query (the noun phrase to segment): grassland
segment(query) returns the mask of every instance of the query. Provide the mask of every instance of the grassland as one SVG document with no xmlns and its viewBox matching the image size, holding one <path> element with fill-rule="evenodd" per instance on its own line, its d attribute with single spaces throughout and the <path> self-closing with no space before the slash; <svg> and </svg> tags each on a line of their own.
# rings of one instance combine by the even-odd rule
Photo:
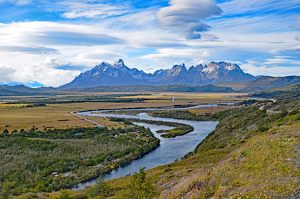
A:
<svg viewBox="0 0 300 199">
<path fill-rule="evenodd" d="M 134 97 L 139 98 L 143 99 L 144 98 L 151 99 L 146 101 L 148 102 L 147 103 L 155 102 L 150 100 L 152 99 L 151 98 L 155 99 L 159 99 L 163 100 L 160 102 L 164 102 L 166 100 L 167 100 L 171 101 L 174 95 L 175 99 L 175 103 L 184 103 L 193 102 L 197 104 L 222 103 L 221 102 L 241 101 L 241 99 L 232 97 L 225 97 L 228 96 L 240 96 L 245 94 L 243 93 L 190 93 L 184 92 L 186 93 L 171 92 L 167 92 L 169 93 L 150 93 L 153 95 L 149 96 L 136 96 Z M 127 97 L 119 97 L 122 98 L 129 98 L 129 96 Z"/>
<path fill-rule="evenodd" d="M 46 104 L 46 106 L 30 107 L 24 107 L 29 104 L 8 104 L 0 103 L 0 133 L 6 128 L 10 131 L 24 129 L 31 129 L 33 126 L 39 130 L 46 128 L 44 127 L 55 128 L 60 128 L 77 127 L 81 126 L 86 127 L 90 127 L 94 125 L 70 114 L 70 112 L 75 112 L 87 110 L 107 109 L 124 108 L 134 108 L 141 107 L 145 108 L 150 107 L 163 107 L 185 104 L 192 101 L 196 104 L 200 104 L 215 103 L 233 101 L 239 101 L 242 99 L 236 98 L 229 98 L 224 96 L 228 95 L 232 96 L 238 94 L 234 93 L 232 94 L 224 93 L 151 93 L 151 96 L 147 95 L 132 96 L 122 97 L 125 98 L 141 98 L 156 99 L 160 98 L 162 100 L 147 100 L 142 103 L 120 103 L 98 102 L 71 103 L 55 104 Z M 118 123 L 110 122 L 106 119 L 94 118 L 98 123 L 104 125 L 121 127 Z M 204 112 L 213 110 L 208 108 L 199 110 L 199 112 Z M 10 97 L 10 99 L 16 99 L 20 100 L 25 98 L 23 97 Z M 171 102 L 172 96 L 175 96 L 175 103 Z M 110 93 L 101 93 L 101 95 L 107 95 Z M 96 95 L 96 92 L 89 95 Z M 61 97 L 68 97 L 67 95 Z"/>
</svg>

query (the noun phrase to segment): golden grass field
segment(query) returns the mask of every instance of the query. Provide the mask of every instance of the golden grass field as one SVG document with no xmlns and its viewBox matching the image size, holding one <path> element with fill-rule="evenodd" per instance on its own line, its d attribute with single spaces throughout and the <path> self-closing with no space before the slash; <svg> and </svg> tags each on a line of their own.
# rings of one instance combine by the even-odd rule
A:
<svg viewBox="0 0 300 199">
<path fill-rule="evenodd" d="M 122 98 L 138 98 L 157 99 L 161 99 L 162 102 L 169 100 L 171 101 L 173 96 L 175 97 L 175 103 L 183 103 L 192 102 L 201 104 L 212 103 L 216 103 L 234 101 L 239 101 L 241 100 L 233 97 L 224 97 L 227 96 L 235 96 L 246 95 L 243 93 L 199 93 L 179 92 L 170 92 L 166 93 L 160 92 L 162 93 L 150 93 L 153 95 L 149 96 L 145 95 L 137 96 L 131 97 L 133 96 L 119 97 Z M 158 100 L 149 100 L 148 103 L 152 103 Z"/>
<path fill-rule="evenodd" d="M 224 96 L 231 96 L 242 95 L 235 93 L 152 93 L 152 96 L 137 96 L 125 97 L 128 98 L 145 98 L 162 99 L 160 100 L 148 100 L 143 103 L 108 103 L 96 102 L 76 103 L 54 104 L 47 104 L 47 106 L 33 107 L 24 107 L 24 104 L 8 104 L 0 103 L 0 132 L 2 132 L 5 128 L 11 131 L 15 129 L 19 130 L 22 129 L 30 129 L 34 126 L 39 130 L 43 130 L 45 127 L 60 128 L 83 126 L 87 127 L 94 125 L 77 117 L 70 114 L 70 112 L 75 112 L 87 110 L 107 109 L 124 108 L 149 107 L 160 107 L 171 106 L 177 104 L 186 104 L 189 102 L 193 102 L 196 104 L 217 103 L 221 102 L 238 101 L 242 100 L 238 98 L 230 98 Z M 94 120 L 100 124 L 109 127 L 124 127 L 117 122 L 112 122 L 107 119 L 93 117 L 89 117 L 89 119 Z M 208 112 L 214 112 L 229 108 L 227 107 L 213 107 L 211 108 L 195 109 L 191 112 L 203 113 Z M 175 104 L 170 100 L 175 96 Z M 103 96 L 103 93 L 99 94 Z"/>
</svg>

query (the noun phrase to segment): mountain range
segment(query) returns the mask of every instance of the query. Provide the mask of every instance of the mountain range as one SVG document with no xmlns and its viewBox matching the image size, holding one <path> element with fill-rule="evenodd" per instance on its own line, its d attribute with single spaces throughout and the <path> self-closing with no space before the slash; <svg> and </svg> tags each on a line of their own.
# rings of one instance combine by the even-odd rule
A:
<svg viewBox="0 0 300 199">
<path fill-rule="evenodd" d="M 125 65 L 123 60 L 120 59 L 113 64 L 103 62 L 90 70 L 80 74 L 71 82 L 60 87 L 61 90 L 73 88 L 81 88 L 101 86 L 130 85 L 146 85 L 157 86 L 172 85 L 176 84 L 181 85 L 204 85 L 213 84 L 219 82 L 228 82 L 226 81 L 234 82 L 251 81 L 257 78 L 247 73 L 244 73 L 238 65 L 226 62 L 211 62 L 207 65 L 200 64 L 196 66 L 191 66 L 188 70 L 184 64 L 180 65 L 175 65 L 170 69 L 161 69 L 154 72 L 153 74 L 144 72 L 143 70 L 139 70 L 135 68 L 130 68 Z"/>
<path fill-rule="evenodd" d="M 279 94 L 290 93 L 298 93 L 299 91 L 300 77 L 298 76 L 275 77 L 264 76 L 257 79 L 250 81 L 240 82 L 221 82 L 214 85 L 205 85 L 201 86 L 197 85 L 176 85 L 154 86 L 148 85 L 106 86 L 101 86 L 82 88 L 72 88 L 63 90 L 56 88 L 50 87 L 30 88 L 23 85 L 10 86 L 6 85 L 0 85 L 0 96 L 25 96 L 48 95 L 72 94 L 84 92 L 152 92 L 235 92 L 254 93 L 248 96 L 257 97 L 266 97 L 266 98 L 275 96 Z M 256 93 L 257 91 L 265 91 L 265 92 Z M 274 89 L 274 90 L 266 91 L 265 90 Z"/>
</svg>

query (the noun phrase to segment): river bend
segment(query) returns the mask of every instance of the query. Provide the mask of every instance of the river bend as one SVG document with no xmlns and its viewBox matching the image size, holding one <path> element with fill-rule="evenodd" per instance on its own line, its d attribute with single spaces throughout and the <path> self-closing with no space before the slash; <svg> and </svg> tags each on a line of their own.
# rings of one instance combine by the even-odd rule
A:
<svg viewBox="0 0 300 199">
<path fill-rule="evenodd" d="M 171 129 L 172 127 L 141 123 L 134 123 L 137 125 L 144 126 L 145 128 L 149 128 L 154 135 L 161 140 L 160 145 L 153 151 L 136 160 L 133 161 L 129 164 L 114 170 L 110 173 L 104 175 L 104 180 L 109 180 L 121 177 L 139 170 L 139 168 L 144 167 L 148 170 L 158 166 L 163 165 L 174 162 L 177 158 L 178 160 L 182 157 L 187 153 L 194 150 L 197 145 L 212 131 L 215 129 L 218 122 L 212 121 L 195 121 L 183 120 L 168 118 L 151 117 L 145 113 L 141 113 L 135 116 L 129 115 L 105 114 L 106 111 L 89 111 L 85 112 L 76 113 L 84 116 L 109 117 L 123 118 L 128 119 L 130 118 L 146 120 L 164 121 L 171 122 L 182 123 L 190 125 L 194 127 L 193 131 L 187 134 L 173 138 L 162 138 L 156 131 L 160 130 L 164 130 Z M 89 186 L 95 184 L 97 179 L 94 179 L 78 184 L 71 189 L 78 190 L 82 189 L 86 186 Z M 140 109 L 143 110 L 162 110 L 179 109 L 183 108 L 151 108 L 149 109 Z M 209 106 L 217 106 L 215 105 L 200 105 L 200 106 L 184 108 L 186 109 L 202 107 Z M 127 110 L 125 109 L 115 110 L 118 111 Z M 138 110 L 136 109 L 127 109 L 130 110 Z M 100 114 L 96 114 L 100 112 L 104 112 Z"/>
</svg>

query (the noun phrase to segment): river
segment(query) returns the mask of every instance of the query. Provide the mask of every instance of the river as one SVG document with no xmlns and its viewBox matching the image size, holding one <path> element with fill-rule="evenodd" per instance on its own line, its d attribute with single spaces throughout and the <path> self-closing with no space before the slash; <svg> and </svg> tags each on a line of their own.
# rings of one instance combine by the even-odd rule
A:
<svg viewBox="0 0 300 199">
<path fill-rule="evenodd" d="M 145 113 L 141 113 L 135 116 L 129 115 L 107 114 L 97 114 L 97 113 L 106 111 L 89 111 L 85 112 L 76 113 L 85 116 L 109 117 L 126 118 L 130 118 L 150 120 L 160 121 L 164 121 L 182 123 L 190 125 L 194 127 L 194 131 L 184 135 L 173 138 L 162 138 L 156 131 L 160 130 L 164 130 L 171 129 L 172 127 L 141 123 L 134 123 L 137 125 L 144 126 L 145 128 L 149 128 L 154 135 L 161 140 L 160 146 L 153 151 L 136 160 L 133 161 L 129 164 L 114 170 L 111 173 L 104 175 L 104 180 L 109 180 L 121 177 L 139 170 L 139 168 L 144 167 L 148 170 L 158 166 L 163 165 L 174 162 L 177 158 L 179 160 L 187 153 L 194 150 L 197 145 L 212 131 L 215 129 L 218 122 L 212 121 L 195 121 L 183 120 L 168 118 L 151 117 Z M 95 184 L 97 179 L 93 179 L 79 184 L 71 188 L 74 190 L 78 190 L 82 189 L 86 186 L 89 186 Z M 141 109 L 144 110 L 159 110 L 182 109 L 184 108 L 173 108 L 161 108 Z M 199 106 L 189 107 L 184 109 L 188 109 L 197 107 L 214 106 L 218 105 L 201 105 Z M 126 109 L 115 110 L 118 111 L 126 111 Z M 127 110 L 133 110 L 132 108 Z"/>
</svg>

